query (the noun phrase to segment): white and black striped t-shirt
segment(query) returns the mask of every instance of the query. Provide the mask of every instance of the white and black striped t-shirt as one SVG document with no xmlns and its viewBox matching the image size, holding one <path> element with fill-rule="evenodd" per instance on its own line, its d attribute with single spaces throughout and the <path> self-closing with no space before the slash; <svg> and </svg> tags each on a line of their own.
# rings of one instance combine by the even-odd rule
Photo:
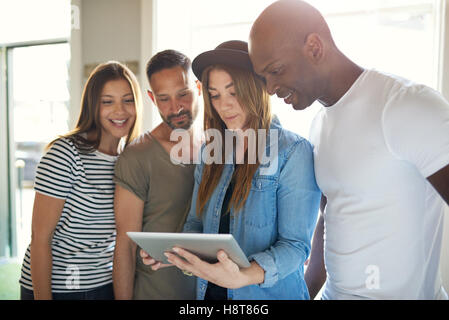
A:
<svg viewBox="0 0 449 320">
<path fill-rule="evenodd" d="M 42 158 L 38 166 L 34 188 L 36 192 L 49 196 L 66 200 L 61 215 L 53 235 L 52 248 L 53 267 L 52 272 L 52 291 L 62 293 L 90 290 L 112 282 L 112 271 L 113 255 L 116 237 L 113 204 L 115 186 L 113 181 L 114 167 L 117 157 L 104 154 L 97 151 L 86 154 L 78 151 L 73 142 L 64 138 L 57 140 Z M 27 289 L 32 290 L 32 284 L 30 266 L 30 247 L 27 248 L 23 263 L 20 284 Z"/>
</svg>

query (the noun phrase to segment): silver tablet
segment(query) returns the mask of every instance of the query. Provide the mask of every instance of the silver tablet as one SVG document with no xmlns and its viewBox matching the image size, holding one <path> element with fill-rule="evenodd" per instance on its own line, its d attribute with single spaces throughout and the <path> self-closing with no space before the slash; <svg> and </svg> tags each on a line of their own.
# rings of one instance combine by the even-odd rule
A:
<svg viewBox="0 0 449 320">
<path fill-rule="evenodd" d="M 203 260 L 212 263 L 218 262 L 216 256 L 219 250 L 224 250 L 233 261 L 240 267 L 249 267 L 250 263 L 240 247 L 234 238 L 231 234 L 214 234 L 192 233 L 170 233 L 148 232 L 127 232 L 127 235 L 155 259 L 164 263 L 168 263 L 163 252 L 172 251 L 173 246 L 179 247 L 187 250 L 196 255 Z"/>
</svg>

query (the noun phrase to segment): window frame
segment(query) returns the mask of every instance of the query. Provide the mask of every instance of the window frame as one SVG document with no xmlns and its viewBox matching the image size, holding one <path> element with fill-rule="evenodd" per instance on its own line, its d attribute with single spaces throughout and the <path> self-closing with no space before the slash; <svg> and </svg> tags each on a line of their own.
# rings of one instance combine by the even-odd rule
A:
<svg viewBox="0 0 449 320">
<path fill-rule="evenodd" d="M 12 43 L 0 45 L 0 92 L 6 92 L 0 96 L 0 151 L 0 176 L 5 178 L 0 180 L 0 257 L 10 258 L 17 256 L 18 252 L 17 226 L 18 220 L 16 212 L 16 196 L 15 192 L 17 185 L 17 174 L 15 166 L 14 127 L 12 97 L 12 84 L 9 80 L 12 75 L 12 63 L 11 54 L 13 49 L 24 47 L 29 47 L 45 45 L 64 44 L 70 45 L 69 38 L 58 38 L 39 41 L 29 41 Z"/>
</svg>

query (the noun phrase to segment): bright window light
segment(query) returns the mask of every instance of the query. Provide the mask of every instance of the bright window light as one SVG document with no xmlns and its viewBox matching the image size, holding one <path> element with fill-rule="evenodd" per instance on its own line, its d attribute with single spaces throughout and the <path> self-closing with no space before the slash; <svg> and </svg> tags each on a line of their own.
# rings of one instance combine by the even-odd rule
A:
<svg viewBox="0 0 449 320">
<path fill-rule="evenodd" d="M 329 25 L 336 43 L 342 52 L 360 66 L 395 74 L 432 87 L 437 88 L 436 70 L 437 44 L 436 23 L 438 15 L 436 0 L 313 0 L 308 1 L 321 11 Z M 272 0 L 229 0 L 225 1 L 205 0 L 186 1 L 182 0 L 156 0 L 156 51 L 172 48 L 181 51 L 193 58 L 201 52 L 215 48 L 221 42 L 234 39 L 247 41 L 251 25 L 264 8 L 273 2 Z M 273 110 L 278 116 L 284 127 L 308 138 L 311 121 L 321 106 L 317 103 L 303 111 L 295 111 L 281 100 L 273 97 Z"/>
<path fill-rule="evenodd" d="M 71 22 L 70 18 L 71 12 L 70 0 L 0 0 L 0 44 L 5 44 L 21 42 L 61 38 L 67 38 L 70 36 Z"/>
</svg>

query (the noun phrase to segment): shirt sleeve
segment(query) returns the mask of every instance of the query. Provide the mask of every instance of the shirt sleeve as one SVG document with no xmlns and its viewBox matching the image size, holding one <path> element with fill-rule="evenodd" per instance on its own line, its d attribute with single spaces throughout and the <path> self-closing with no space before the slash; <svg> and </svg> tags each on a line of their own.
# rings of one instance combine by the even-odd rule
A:
<svg viewBox="0 0 449 320">
<path fill-rule="evenodd" d="M 382 123 L 385 140 L 390 152 L 398 158 L 412 163 L 420 172 L 426 178 L 430 176 L 442 168 L 449 164 L 449 104 L 439 93 L 432 89 L 425 86 L 411 86 L 403 89 L 396 94 L 390 101 L 386 107 L 382 116 Z"/>
<path fill-rule="evenodd" d="M 77 162 L 76 160 L 79 156 L 75 147 L 69 140 L 62 138 L 55 141 L 51 147 L 41 159 L 37 167 L 36 176 L 34 186 L 35 191 L 48 196 L 60 199 L 66 199 L 71 190 L 76 176 L 77 166 Z"/>
<path fill-rule="evenodd" d="M 126 189 L 135 195 L 140 199 L 145 202 L 149 189 L 149 179 L 148 168 L 144 167 L 140 161 L 139 162 L 138 152 L 133 149 L 125 149 L 121 154 L 118 159 L 115 166 L 114 177 L 114 182 L 122 187 Z"/>
<path fill-rule="evenodd" d="M 265 281 L 259 286 L 264 288 L 273 286 L 279 280 L 284 278 L 302 266 L 308 257 L 311 245 L 311 241 L 317 218 L 321 193 L 316 183 L 314 171 L 313 152 L 311 145 L 307 140 L 301 140 L 293 149 L 280 173 L 277 200 L 278 238 L 274 245 L 264 252 L 256 253 L 248 258 L 256 261 L 265 271 Z"/>
</svg>

